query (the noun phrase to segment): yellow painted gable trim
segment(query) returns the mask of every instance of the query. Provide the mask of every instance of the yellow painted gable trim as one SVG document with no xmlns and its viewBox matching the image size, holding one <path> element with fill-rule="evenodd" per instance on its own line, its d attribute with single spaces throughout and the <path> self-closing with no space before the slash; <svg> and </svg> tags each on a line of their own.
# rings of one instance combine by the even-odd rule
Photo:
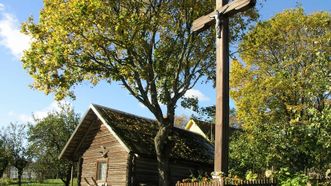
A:
<svg viewBox="0 0 331 186">
<path fill-rule="evenodd" d="M 190 120 L 186 125 L 185 129 L 191 132 L 193 132 L 202 136 L 206 139 L 209 140 L 209 138 L 207 136 L 196 123 L 193 119 L 190 119 Z M 198 129 L 196 130 L 192 129 L 192 127 Z"/>
<path fill-rule="evenodd" d="M 193 124 L 195 124 L 194 120 L 190 119 L 186 125 L 185 128 L 186 130 L 190 130 L 190 128 L 191 128 Z"/>
</svg>

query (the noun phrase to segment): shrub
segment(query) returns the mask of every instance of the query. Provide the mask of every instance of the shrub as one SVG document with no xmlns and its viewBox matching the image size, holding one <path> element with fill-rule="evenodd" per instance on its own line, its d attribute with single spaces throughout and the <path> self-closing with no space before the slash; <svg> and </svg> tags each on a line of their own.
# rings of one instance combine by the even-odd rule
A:
<svg viewBox="0 0 331 186">
<path fill-rule="evenodd" d="M 292 173 L 289 171 L 289 168 L 282 168 L 278 171 L 277 176 L 278 180 L 282 186 L 298 186 L 307 185 L 308 181 L 308 176 L 307 176 L 303 173 L 302 172 Z"/>
</svg>

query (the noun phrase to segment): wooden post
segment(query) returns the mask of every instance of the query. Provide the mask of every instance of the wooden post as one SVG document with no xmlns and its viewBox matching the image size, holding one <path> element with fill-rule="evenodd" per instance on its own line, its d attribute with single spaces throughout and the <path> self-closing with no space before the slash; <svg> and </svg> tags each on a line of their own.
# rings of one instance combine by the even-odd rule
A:
<svg viewBox="0 0 331 186">
<path fill-rule="evenodd" d="M 220 37 L 216 37 L 216 91 L 216 113 L 215 117 L 216 121 L 215 126 L 215 147 L 214 172 L 222 172 L 227 176 L 228 168 L 228 156 L 229 126 L 229 29 L 228 22 L 229 20 L 227 16 L 221 16 L 222 21 Z M 221 8 L 226 5 L 228 0 L 216 0 L 216 9 Z"/>
<path fill-rule="evenodd" d="M 228 162 L 229 140 L 229 17 L 239 12 L 241 12 L 255 6 L 256 0 L 235 0 L 228 3 L 228 0 L 216 0 L 216 10 L 195 20 L 192 25 L 192 32 L 201 32 L 206 29 L 208 29 L 215 21 L 216 25 L 216 102 L 215 144 L 214 171 L 217 175 L 221 172 L 226 176 L 228 172 Z M 225 184 L 222 180 L 221 185 Z"/>
<path fill-rule="evenodd" d="M 74 164 L 73 162 L 71 169 L 71 186 L 73 186 L 74 182 L 73 184 L 73 176 L 74 168 Z"/>
</svg>

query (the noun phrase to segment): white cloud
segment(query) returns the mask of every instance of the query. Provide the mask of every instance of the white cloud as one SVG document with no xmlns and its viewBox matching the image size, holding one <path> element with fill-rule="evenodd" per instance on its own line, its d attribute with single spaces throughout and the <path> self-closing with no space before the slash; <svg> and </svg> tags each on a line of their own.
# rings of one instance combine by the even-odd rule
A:
<svg viewBox="0 0 331 186">
<path fill-rule="evenodd" d="M 4 10 L 5 6 L 4 5 L 0 3 L 0 11 Z"/>
<path fill-rule="evenodd" d="M 55 111 L 59 111 L 60 109 L 60 105 L 68 102 L 64 101 L 56 102 L 58 101 L 53 101 L 50 105 L 38 111 L 33 112 L 33 116 L 38 119 L 41 119 L 46 117 L 47 116 L 49 112 Z"/>
<path fill-rule="evenodd" d="M 20 58 L 22 55 L 24 50 L 28 49 L 30 45 L 31 41 L 30 37 L 20 32 L 18 19 L 13 15 L 5 11 L 5 7 L 4 5 L 0 3 L 0 45 L 5 46 L 16 58 Z"/>
<path fill-rule="evenodd" d="M 8 112 L 8 117 L 9 115 L 12 119 L 13 117 L 13 121 L 18 121 L 24 123 L 29 123 L 27 122 L 32 123 L 34 121 L 32 115 L 24 114 L 20 114 L 13 111 L 9 111 L 11 112 Z"/>
<path fill-rule="evenodd" d="M 31 114 L 23 114 L 17 113 L 13 111 L 8 112 L 8 116 L 14 117 L 17 121 L 25 123 L 31 122 L 29 123 L 34 123 L 34 118 L 39 119 L 45 118 L 48 114 L 50 112 L 55 111 L 59 111 L 60 109 L 60 105 L 63 104 L 71 104 L 65 101 L 57 102 L 58 101 L 53 101 L 50 105 L 40 110 L 36 111 Z"/>
<path fill-rule="evenodd" d="M 29 121 L 29 123 L 33 122 L 33 118 L 32 115 L 23 114 L 19 114 L 13 111 L 9 111 L 11 112 L 8 112 L 8 116 L 12 117 L 12 119 L 13 117 L 15 121 L 23 122 L 24 123 L 28 123 Z"/>
<path fill-rule="evenodd" d="M 18 117 L 18 120 L 24 123 L 33 123 L 34 121 L 33 117 L 30 115 L 24 114 L 20 114 L 16 117 Z"/>
<path fill-rule="evenodd" d="M 198 98 L 200 102 L 201 101 L 208 101 L 211 99 L 205 95 L 200 91 L 196 89 L 192 89 L 188 90 L 185 94 L 184 97 L 191 98 Z"/>
</svg>

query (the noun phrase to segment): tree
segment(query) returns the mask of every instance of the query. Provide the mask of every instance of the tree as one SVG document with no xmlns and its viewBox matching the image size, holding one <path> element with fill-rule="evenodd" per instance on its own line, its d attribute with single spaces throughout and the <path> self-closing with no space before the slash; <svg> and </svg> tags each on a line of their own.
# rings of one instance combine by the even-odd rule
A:
<svg viewBox="0 0 331 186">
<path fill-rule="evenodd" d="M 2 178 L 4 172 L 9 162 L 9 158 L 7 154 L 6 148 L 5 147 L 5 143 L 4 138 L 3 140 L 1 135 L 0 138 L 0 178 Z"/>
<path fill-rule="evenodd" d="M 177 128 L 182 128 L 184 129 L 187 123 L 188 123 L 190 119 L 187 115 L 181 114 L 183 115 L 175 116 L 174 122 L 174 126 L 179 127 Z"/>
<path fill-rule="evenodd" d="M 16 168 L 17 168 L 18 174 L 18 185 L 21 186 L 22 182 L 22 176 L 24 168 L 28 165 L 29 161 L 29 157 L 28 156 L 26 142 L 27 142 L 27 138 L 26 127 L 28 125 L 15 123 L 10 123 L 10 124 L 6 129 L 2 135 L 2 136 L 4 140 L 6 150 L 5 150 L 8 154 L 10 160 L 10 164 Z"/>
<path fill-rule="evenodd" d="M 197 107 L 192 110 L 196 113 L 193 117 L 194 117 L 200 120 L 212 123 L 213 125 L 215 122 L 215 109 L 216 109 L 215 105 L 210 106 L 203 107 L 195 106 Z M 229 123 L 230 127 L 237 128 L 241 128 L 241 126 L 237 119 L 236 113 L 236 109 L 235 108 L 231 108 L 229 114 Z"/>
<path fill-rule="evenodd" d="M 245 139 L 242 143 L 250 153 L 255 154 L 247 157 L 259 164 L 259 168 L 273 166 L 277 168 L 289 166 L 292 171 L 302 171 L 306 168 L 315 167 L 322 167 L 321 162 L 325 165 L 330 163 L 330 159 L 318 157 L 330 157 L 329 139 L 325 135 L 330 129 L 330 123 L 324 121 L 317 124 L 318 119 L 311 120 L 315 117 L 322 118 L 330 118 L 330 112 L 325 111 L 330 108 L 331 62 L 330 64 L 331 20 L 330 12 L 317 12 L 307 16 L 301 8 L 295 8 L 278 14 L 270 20 L 259 23 L 244 38 L 239 48 L 242 61 L 236 60 L 232 63 L 231 78 L 231 96 L 236 101 L 237 115 L 245 130 Z M 244 157 L 238 154 L 239 159 Z"/>
<path fill-rule="evenodd" d="M 53 111 L 49 113 L 45 118 L 39 119 L 35 119 L 36 124 L 31 126 L 30 127 L 28 132 L 29 134 L 30 150 L 34 157 L 36 162 L 33 167 L 38 173 L 42 174 L 41 177 L 42 179 L 46 175 L 57 175 L 63 181 L 66 186 L 69 186 L 71 177 L 71 169 L 75 162 L 64 160 L 59 160 L 58 157 L 74 130 L 78 124 L 80 118 L 69 105 L 60 105 L 60 111 Z"/>
<path fill-rule="evenodd" d="M 22 29 L 34 39 L 30 49 L 26 51 L 22 59 L 24 67 L 34 79 L 33 87 L 48 94 L 54 92 L 58 100 L 68 96 L 74 97 L 73 87 L 85 81 L 89 81 L 94 85 L 101 81 L 114 82 L 120 82 L 137 100 L 143 104 L 152 112 L 159 124 L 159 129 L 155 138 L 155 150 L 158 162 L 159 180 L 159 185 L 169 185 L 169 153 L 172 147 L 167 138 L 174 124 L 177 101 L 206 74 L 211 74 L 214 66 L 214 35 L 209 31 L 198 34 L 191 34 L 191 24 L 194 19 L 211 11 L 214 6 L 214 2 L 210 0 L 202 1 L 191 0 L 187 1 L 170 1 L 158 0 L 154 1 L 138 0 L 125 0 L 121 1 L 99 0 L 68 1 L 60 0 L 45 0 L 43 9 L 40 15 L 39 23 L 34 23 L 32 18 L 23 25 Z M 232 38 L 238 38 L 246 28 L 247 24 L 258 17 L 256 11 L 243 12 L 244 17 L 236 16 L 233 26 Z M 163 103 L 165 109 L 160 108 Z"/>
<path fill-rule="evenodd" d="M 313 152 L 315 157 L 314 162 L 315 167 L 320 170 L 324 170 L 323 174 L 324 174 L 326 169 L 330 169 L 331 165 L 331 158 L 330 154 L 331 150 L 331 104 L 327 104 L 323 110 L 321 111 L 316 110 L 318 109 L 310 109 L 309 112 L 312 116 L 309 120 L 309 128 L 311 128 L 312 129 L 310 135 L 312 135 L 316 136 L 316 140 L 314 146 L 317 146 L 314 148 L 320 148 L 320 150 L 318 151 Z"/>
</svg>

